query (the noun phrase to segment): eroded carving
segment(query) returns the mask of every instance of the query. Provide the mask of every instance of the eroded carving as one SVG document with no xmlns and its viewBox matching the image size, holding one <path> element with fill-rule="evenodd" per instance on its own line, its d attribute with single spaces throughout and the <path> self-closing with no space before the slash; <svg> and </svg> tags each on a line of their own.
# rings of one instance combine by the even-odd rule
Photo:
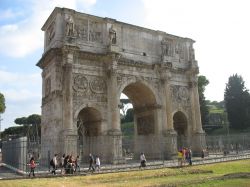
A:
<svg viewBox="0 0 250 187">
<path fill-rule="evenodd" d="M 86 92 L 86 91 L 88 88 L 88 81 L 86 77 L 82 75 L 75 75 L 74 80 L 73 89 L 78 92 Z"/>
<path fill-rule="evenodd" d="M 52 22 L 47 31 L 47 40 L 48 44 L 47 42 L 48 45 L 54 37 L 55 35 L 55 22 Z"/>
<path fill-rule="evenodd" d="M 113 27 L 113 24 L 109 30 L 109 32 L 110 44 L 112 45 L 116 44 L 117 40 L 116 42 L 116 31 Z"/>
<path fill-rule="evenodd" d="M 72 16 L 73 15 L 70 15 L 66 14 L 65 17 L 66 26 L 65 35 L 68 36 L 74 36 L 75 34 L 75 25 L 74 20 Z"/>
<path fill-rule="evenodd" d="M 90 84 L 90 88 L 92 92 L 97 93 L 105 93 L 107 88 L 106 83 L 106 81 L 102 78 L 93 78 L 95 79 L 91 80 L 89 84 Z"/>
<path fill-rule="evenodd" d="M 170 88 L 172 100 L 174 101 L 174 104 L 182 104 L 184 106 L 189 105 L 189 100 L 190 100 L 189 96 L 189 92 L 187 87 L 175 85 L 172 85 Z"/>
<path fill-rule="evenodd" d="M 173 41 L 169 39 L 165 38 L 161 41 L 162 56 L 162 57 L 167 56 L 173 56 Z"/>
</svg>

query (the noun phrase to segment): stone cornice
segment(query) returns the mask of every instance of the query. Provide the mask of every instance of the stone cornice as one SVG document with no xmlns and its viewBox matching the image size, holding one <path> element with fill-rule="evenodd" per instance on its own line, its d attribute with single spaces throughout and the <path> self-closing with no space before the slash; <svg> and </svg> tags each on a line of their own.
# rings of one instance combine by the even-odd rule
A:
<svg viewBox="0 0 250 187">
<path fill-rule="evenodd" d="M 44 53 L 42 57 L 38 62 L 36 65 L 42 69 L 44 69 L 52 59 L 58 56 L 61 56 L 62 54 L 62 49 L 60 48 L 51 48 L 50 50 Z"/>
</svg>

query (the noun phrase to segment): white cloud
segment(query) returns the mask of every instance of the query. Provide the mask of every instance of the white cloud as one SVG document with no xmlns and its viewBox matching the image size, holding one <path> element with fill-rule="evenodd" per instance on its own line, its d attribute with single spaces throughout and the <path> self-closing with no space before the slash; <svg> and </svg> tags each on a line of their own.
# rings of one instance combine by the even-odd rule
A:
<svg viewBox="0 0 250 187">
<path fill-rule="evenodd" d="M 64 0 L 48 0 L 46 1 L 30 1 L 28 4 L 32 7 L 27 10 L 22 10 L 25 12 L 29 12 L 28 16 L 24 20 L 20 20 L 17 22 L 10 25 L 8 24 L 0 27 L 0 53 L 4 54 L 8 56 L 15 57 L 15 58 L 24 57 L 34 52 L 39 49 L 42 49 L 43 45 L 43 33 L 41 30 L 42 25 L 43 25 L 50 14 L 56 6 L 60 7 L 64 7 L 68 8 L 77 9 L 77 4 L 82 9 L 89 9 L 97 2 L 94 0 L 70 0 L 72 1 Z M 8 9 L 5 14 L 10 16 L 13 11 Z"/>
<path fill-rule="evenodd" d="M 0 11 L 0 20 L 11 19 L 16 17 L 17 16 L 21 15 L 21 12 L 14 11 L 11 9 L 5 9 L 7 10 Z"/>
<path fill-rule="evenodd" d="M 42 93 L 41 75 L 38 73 L 31 74 L 27 74 L 15 73 L 0 69 L 0 92 L 4 94 L 6 105 L 6 110 L 4 114 L 2 114 L 3 122 L 2 120 L 3 129 L 8 127 L 14 124 L 14 119 L 18 117 L 27 116 L 36 113 L 40 114 L 41 110 L 41 101 Z"/>
<path fill-rule="evenodd" d="M 17 87 L 29 86 L 29 87 L 33 85 L 41 85 L 41 75 L 39 73 L 33 74 L 23 74 L 10 72 L 3 70 L 0 69 L 0 78 L 1 82 L 0 83 L 0 87 L 1 85 L 10 86 L 19 86 Z"/>
<path fill-rule="evenodd" d="M 250 77 L 247 69 L 247 65 L 250 61 L 250 57 L 248 54 L 250 39 L 250 25 L 248 24 L 250 15 L 248 8 L 250 4 L 249 0 L 242 0 L 238 1 L 230 0 L 222 0 L 218 1 L 214 0 L 207 1 L 193 0 L 177 0 L 173 1 L 169 0 L 142 0 L 145 11 L 146 27 L 164 31 L 168 33 L 184 37 L 188 37 L 193 39 L 197 42 L 195 44 L 196 58 L 198 61 L 200 69 L 200 73 L 204 75 L 209 79 L 210 83 L 207 87 L 206 92 L 206 98 L 212 100 L 223 100 L 225 85 L 230 75 L 237 73 L 243 76 L 247 87 L 250 88 Z"/>
</svg>

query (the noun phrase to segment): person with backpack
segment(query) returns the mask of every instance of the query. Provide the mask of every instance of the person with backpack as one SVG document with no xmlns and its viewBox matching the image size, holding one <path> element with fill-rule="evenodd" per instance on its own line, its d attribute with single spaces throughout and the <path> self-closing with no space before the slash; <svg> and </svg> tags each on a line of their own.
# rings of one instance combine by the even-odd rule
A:
<svg viewBox="0 0 250 187">
<path fill-rule="evenodd" d="M 34 158 L 35 157 L 31 157 L 29 165 L 30 167 L 30 169 L 29 178 L 31 173 L 32 173 L 34 178 L 35 176 L 34 172 L 36 165 Z"/>
</svg>

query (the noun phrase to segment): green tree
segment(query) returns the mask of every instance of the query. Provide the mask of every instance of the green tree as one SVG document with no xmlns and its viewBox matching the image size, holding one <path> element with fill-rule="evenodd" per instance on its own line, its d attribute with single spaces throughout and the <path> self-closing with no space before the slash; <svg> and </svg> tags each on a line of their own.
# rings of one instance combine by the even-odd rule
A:
<svg viewBox="0 0 250 187">
<path fill-rule="evenodd" d="M 248 127 L 249 125 L 250 120 L 249 108 L 250 100 L 250 96 L 248 91 L 245 86 L 245 83 L 240 75 L 235 74 L 229 77 L 228 82 L 225 89 L 224 96 L 225 105 L 227 112 L 228 116 L 228 120 L 230 124 L 230 128 L 231 127 L 235 129 L 243 129 Z"/>
<path fill-rule="evenodd" d="M 3 94 L 1 92 L 0 94 L 0 114 L 5 112 L 6 107 L 5 104 L 5 99 Z"/>
<path fill-rule="evenodd" d="M 208 107 L 206 103 L 204 92 L 205 92 L 205 88 L 209 83 L 209 81 L 205 76 L 201 75 L 199 76 L 198 77 L 198 87 L 199 97 L 200 107 L 201 117 L 202 125 L 204 126 L 208 124 L 209 122 L 209 111 Z"/>
<path fill-rule="evenodd" d="M 27 118 L 28 117 L 23 117 L 19 118 L 17 118 L 13 121 L 17 124 L 20 125 L 28 125 Z"/>
</svg>

